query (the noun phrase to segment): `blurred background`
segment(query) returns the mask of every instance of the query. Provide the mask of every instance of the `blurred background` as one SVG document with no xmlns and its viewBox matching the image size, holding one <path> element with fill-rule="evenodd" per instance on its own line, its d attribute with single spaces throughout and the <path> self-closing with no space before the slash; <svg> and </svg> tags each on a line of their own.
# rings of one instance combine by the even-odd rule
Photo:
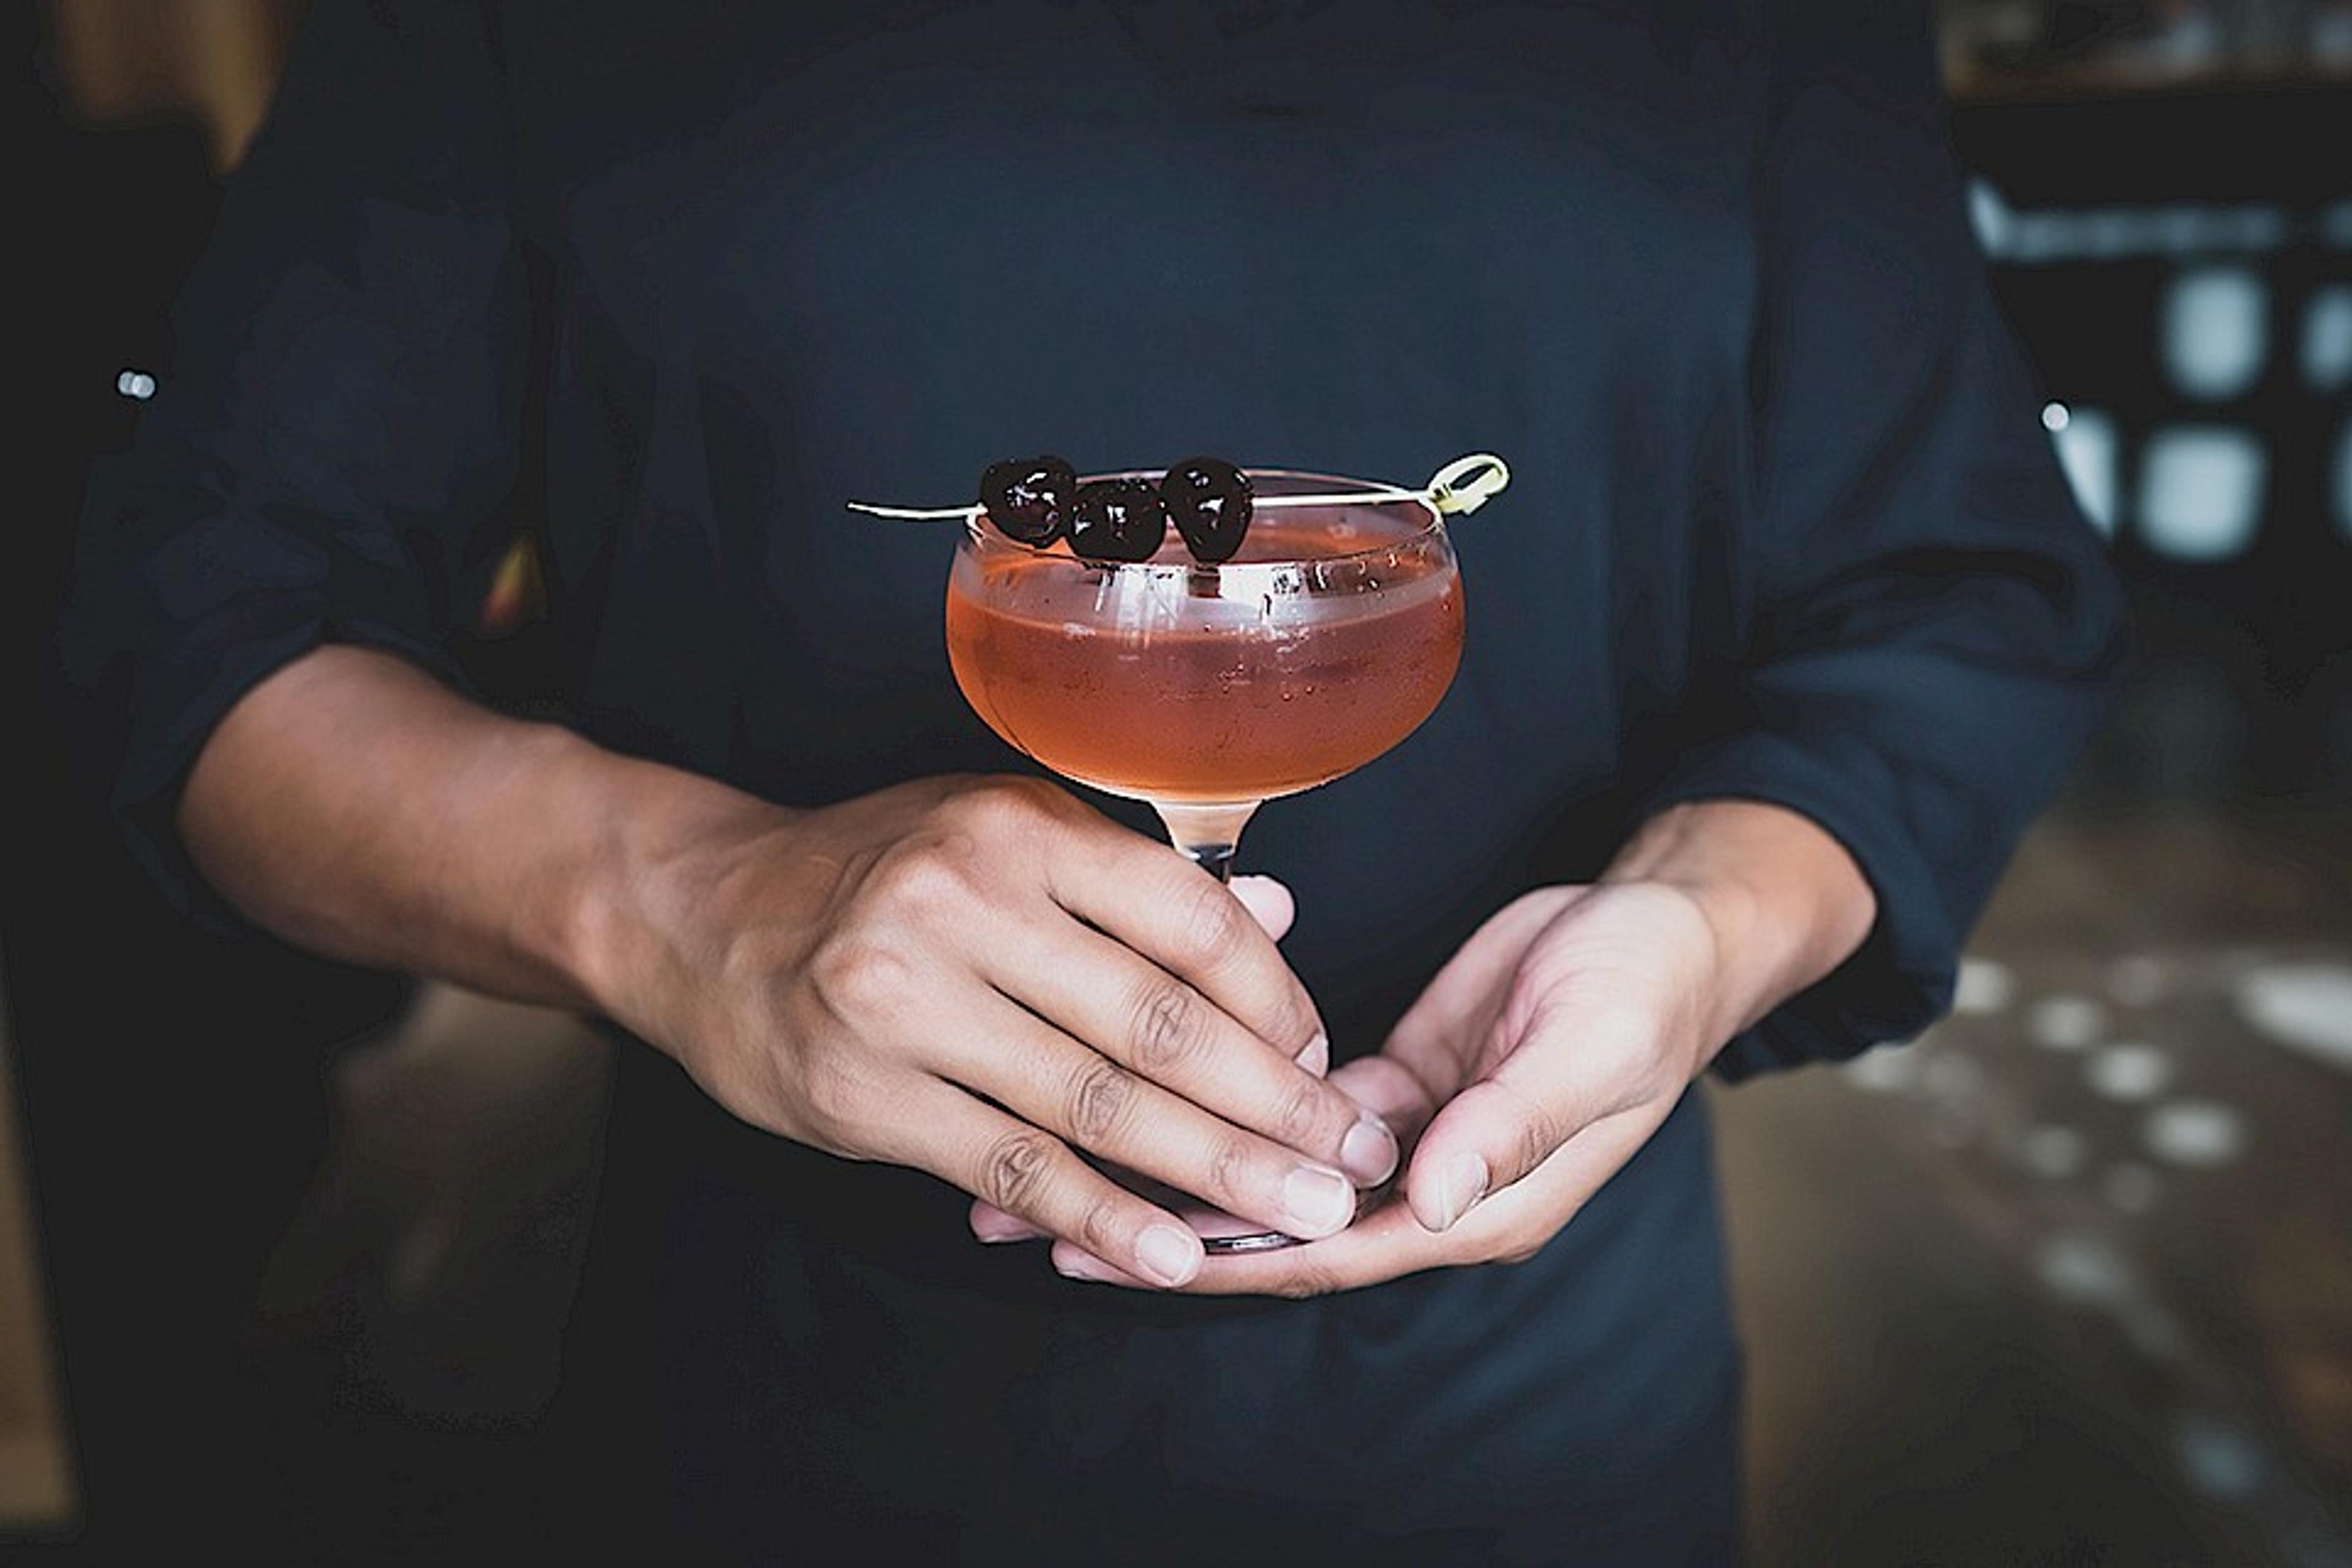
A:
<svg viewBox="0 0 2352 1568">
<path fill-rule="evenodd" d="M 1953 1016 L 1911 1046 L 1712 1096 L 1718 1114 L 1739 1315 L 1750 1350 L 1750 1533 L 1757 1564 L 2352 1564 L 2352 0 L 1945 0 L 1937 7 L 1977 237 L 2042 384 L 2042 424 L 2131 590 L 2141 659 L 2117 711 L 2019 856 L 1973 945 Z M 565 1021 L 184 931 L 151 896 L 63 773 L 47 647 L 88 460 L 121 443 L 162 348 L 163 313 L 272 90 L 298 0 L 56 0 L 8 8 L 19 170 L 19 495 L 0 582 L 0 661 L 15 802 L 0 879 L 0 1552 L 29 1562 L 107 1561 L 130 1516 L 185 1521 L 193 1540 L 294 1500 L 346 1560 L 443 1562 L 528 1548 L 551 1508 L 536 1449 L 595 1175 L 606 1048 Z"/>
</svg>

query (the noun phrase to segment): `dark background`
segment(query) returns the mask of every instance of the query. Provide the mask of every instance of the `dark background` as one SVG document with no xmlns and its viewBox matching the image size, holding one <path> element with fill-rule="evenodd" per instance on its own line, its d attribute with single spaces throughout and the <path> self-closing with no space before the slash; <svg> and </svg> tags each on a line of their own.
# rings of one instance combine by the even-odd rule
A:
<svg viewBox="0 0 2352 1568">
<path fill-rule="evenodd" d="M 539 1363 L 499 1375 L 492 1351 L 561 1284 L 567 1210 L 481 1276 L 525 1296 L 464 1295 L 482 1352 L 468 1372 L 385 1378 L 383 1336 L 426 1331 L 384 1308 L 348 1247 L 309 1297 L 257 1312 L 257 1289 L 332 1158 L 340 1068 L 405 1015 L 413 988 L 269 946 L 200 935 L 156 902 L 68 771 L 47 634 L 70 582 L 69 550 L 87 463 L 125 439 L 135 405 L 121 378 L 169 360 L 163 317 L 266 94 L 299 5 L 67 4 L 7 10 L 17 167 L 16 489 L 0 574 L 0 731 L 15 737 L 0 884 L 0 984 L 74 1487 L 63 1508 L 0 1522 L 23 1555 L 105 1561 L 142 1530 L 246 1532 L 252 1546 L 368 1539 L 383 1556 L 447 1557 L 529 1533 L 548 1497 L 530 1437 L 548 1388 Z M 2352 395 L 2330 311 L 2352 316 L 2352 5 L 1948 4 L 1943 6 L 1958 148 L 1979 181 L 1979 232 L 2089 506 L 2108 530 L 2133 601 L 2141 657 L 2129 689 L 2053 814 L 2110 846 L 2184 820 L 2256 826 L 2284 856 L 2336 864 L 2352 764 Z M 2162 457 L 2180 431 L 2255 457 L 2263 475 L 2249 507 Z M 2190 1559 L 2247 1548 L 2336 1563 L 2326 1521 L 2303 1543 L 2184 1526 L 2163 1540 Z M 2039 1539 L 2076 1540 L 2084 1561 L 2134 1561 L 2131 1527 L 2087 1522 Z M 1918 1561 L 1899 1533 L 1841 1539 L 1844 1561 Z M 1812 1561 L 1802 1529 L 1764 1521 L 1759 1555 Z M 2063 1510 L 2066 1487 L 2048 1478 L 1983 1499 Z M 2179 369 L 2200 355 L 2252 368 L 2217 390 Z M 2312 1461 L 2323 1479 L 2352 1479 L 2352 1458 L 2322 1431 Z M 2305 1175 L 2328 1191 L 2344 1184 L 2341 1159 Z M 2182 554 L 2182 539 L 2228 542 L 2209 560 Z M 316 1517 L 262 1528 L 300 1497 Z M 1955 1552 L 1952 1562 L 2046 1560 Z M 1965 1500 L 1967 1474 L 1937 1483 Z"/>
</svg>

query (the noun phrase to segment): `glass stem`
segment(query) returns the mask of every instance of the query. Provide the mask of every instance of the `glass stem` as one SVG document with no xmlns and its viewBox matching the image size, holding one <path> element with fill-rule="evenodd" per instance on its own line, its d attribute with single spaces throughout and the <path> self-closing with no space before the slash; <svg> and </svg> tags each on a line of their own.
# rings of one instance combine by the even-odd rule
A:
<svg viewBox="0 0 2352 1568">
<path fill-rule="evenodd" d="M 1221 882 L 1228 881 L 1241 831 L 1258 805 L 1257 802 L 1199 804 L 1153 804 L 1174 847 Z"/>
</svg>

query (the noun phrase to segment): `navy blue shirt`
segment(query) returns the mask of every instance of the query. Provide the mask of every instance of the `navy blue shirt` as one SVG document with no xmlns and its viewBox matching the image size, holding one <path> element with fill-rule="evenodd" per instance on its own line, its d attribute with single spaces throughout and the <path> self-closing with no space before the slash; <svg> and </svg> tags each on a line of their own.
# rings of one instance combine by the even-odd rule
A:
<svg viewBox="0 0 2352 1568">
<path fill-rule="evenodd" d="M 1807 813 L 1848 847 L 1877 891 L 1880 921 L 1860 954 L 1725 1050 L 1726 1076 L 1836 1056 L 1917 1031 L 1947 1004 L 1958 950 L 2008 855 L 2101 712 L 2119 643 L 2118 595 L 2035 421 L 2040 399 L 1989 294 L 1964 219 L 1923 8 L 1893 5 L 1069 3 L 607 5 L 320 1 L 177 316 L 178 346 L 130 455 L 96 478 L 70 634 L 100 760 L 138 853 L 199 919 L 234 921 L 189 868 L 170 823 L 180 787 L 210 727 L 258 679 L 322 641 L 389 647 L 492 703 L 530 699 L 597 741 L 810 806 L 931 772 L 1026 767 L 971 715 L 949 676 L 940 626 L 950 535 L 845 513 L 846 499 L 955 504 L 992 458 L 1053 449 L 1087 468 L 1151 468 L 1192 452 L 1411 484 L 1465 451 L 1504 454 L 1512 488 L 1456 529 L 1468 616 L 1461 674 L 1423 728 L 1358 774 L 1261 811 L 1241 853 L 1299 895 L 1287 954 L 1326 1010 L 1339 1056 L 1366 1050 L 1463 936 L 1517 889 L 1595 871 L 1642 815 L 1677 799 L 1759 798 Z M 709 1108 L 696 1149 L 735 1148 L 730 1177 L 685 1176 L 713 1258 L 751 1256 L 819 1208 L 885 1218 L 823 1244 L 982 1299 L 1060 1309 L 971 1246 L 945 1187 L 723 1132 Z M 1657 1306 L 1629 1280 L 1715 1279 L 1713 1221 L 1633 1246 L 1608 1215 L 1705 1182 L 1704 1141 L 1682 1116 L 1557 1244 L 1589 1289 L 1538 1293 L 1550 1313 L 1624 1327 Z M 533 688 L 517 690 L 479 624 L 493 574 L 519 532 L 533 540 L 548 590 Z M 1471 1274 L 1428 1310 L 1480 1318 L 1508 1292 Z"/>
</svg>

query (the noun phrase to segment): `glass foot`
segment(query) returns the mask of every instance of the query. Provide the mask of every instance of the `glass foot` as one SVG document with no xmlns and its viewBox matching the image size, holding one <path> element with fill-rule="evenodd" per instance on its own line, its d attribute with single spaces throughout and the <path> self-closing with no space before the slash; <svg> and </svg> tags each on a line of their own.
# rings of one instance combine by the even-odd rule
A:
<svg viewBox="0 0 2352 1568">
<path fill-rule="evenodd" d="M 1197 1199 L 1126 1168 L 1097 1162 L 1098 1167 L 1118 1183 L 1165 1207 L 1193 1230 L 1209 1256 L 1234 1255 L 1279 1249 L 1305 1244 L 1299 1239 L 1282 1232 L 1261 1229 L 1249 1221 L 1203 1204 Z M 1393 1176 L 1374 1188 L 1358 1190 L 1355 1214 L 1358 1221 L 1393 1194 L 1397 1178 Z"/>
</svg>

